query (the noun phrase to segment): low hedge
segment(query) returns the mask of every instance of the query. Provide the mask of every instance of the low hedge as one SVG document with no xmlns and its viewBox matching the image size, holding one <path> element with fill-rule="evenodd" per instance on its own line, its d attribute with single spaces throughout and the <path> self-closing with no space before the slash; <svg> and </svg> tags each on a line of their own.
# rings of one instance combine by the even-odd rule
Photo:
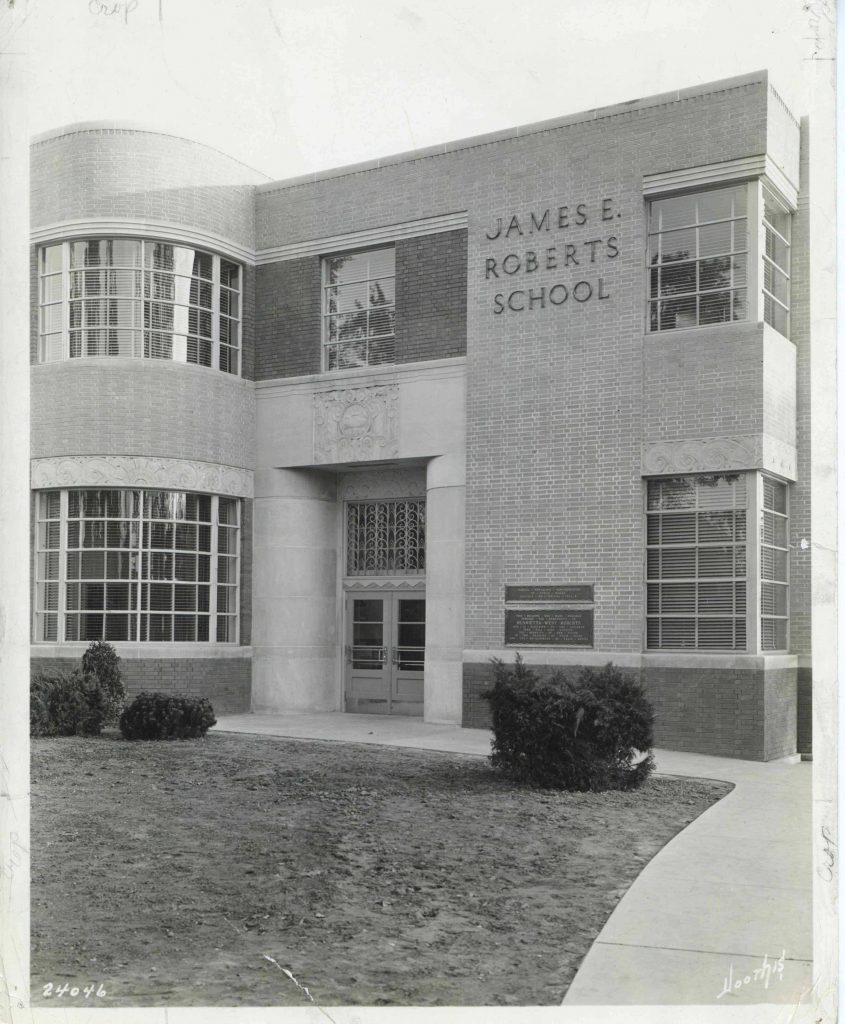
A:
<svg viewBox="0 0 845 1024">
<path fill-rule="evenodd" d="M 216 722 L 212 706 L 206 698 L 186 695 L 173 695 L 156 692 L 143 692 L 136 697 L 121 714 L 119 725 L 123 736 L 128 740 L 154 740 L 189 739 L 203 736 Z"/>
<path fill-rule="evenodd" d="M 519 780 L 536 786 L 580 791 L 635 788 L 642 784 L 655 767 L 650 751 L 653 744 L 653 710 L 637 680 L 609 663 L 601 669 L 583 668 L 573 681 L 560 670 L 544 680 L 525 666 L 519 654 L 513 667 L 497 659 L 493 660 L 493 687 L 481 695 L 488 700 L 492 713 L 494 738 L 491 762 Z"/>
<path fill-rule="evenodd" d="M 95 675 L 75 669 L 68 672 L 38 673 L 32 677 L 30 687 L 30 735 L 38 736 L 99 735 L 108 718 L 110 707 L 109 695 Z"/>
</svg>

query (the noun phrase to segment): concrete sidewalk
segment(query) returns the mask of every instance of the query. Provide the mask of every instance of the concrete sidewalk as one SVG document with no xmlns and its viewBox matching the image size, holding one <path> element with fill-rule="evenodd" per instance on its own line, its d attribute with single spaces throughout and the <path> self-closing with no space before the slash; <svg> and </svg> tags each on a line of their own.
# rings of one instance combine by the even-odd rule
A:
<svg viewBox="0 0 845 1024">
<path fill-rule="evenodd" d="M 811 805 L 811 765 L 741 761 L 668 751 L 654 751 L 659 774 L 717 779 L 733 783 L 735 788 L 668 843 L 645 868 L 616 907 L 585 958 L 564 999 L 564 1006 L 595 1004 L 644 1005 L 710 1004 L 725 1005 L 772 1003 L 795 1005 L 811 984 L 812 950 Z M 222 731 L 418 748 L 481 756 L 489 754 L 491 735 L 488 731 L 425 723 L 420 719 L 338 713 L 222 716 L 215 729 Z"/>
</svg>

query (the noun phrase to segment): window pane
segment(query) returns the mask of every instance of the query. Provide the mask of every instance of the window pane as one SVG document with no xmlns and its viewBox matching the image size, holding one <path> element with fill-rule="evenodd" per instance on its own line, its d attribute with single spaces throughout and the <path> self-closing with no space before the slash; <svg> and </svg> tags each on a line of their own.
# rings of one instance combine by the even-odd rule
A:
<svg viewBox="0 0 845 1024">
<path fill-rule="evenodd" d="M 743 197 L 745 192 L 744 188 L 737 190 L 733 189 L 717 190 L 701 193 L 698 197 L 698 221 L 701 223 L 718 220 L 728 220 L 734 216 L 734 201 L 738 191 Z"/>
<path fill-rule="evenodd" d="M 731 310 L 731 291 L 713 292 L 703 293 L 699 299 L 699 321 L 702 325 L 721 322 L 727 322 L 732 319 Z"/>
<path fill-rule="evenodd" d="M 653 202 L 651 206 L 651 230 L 658 230 L 665 231 L 673 227 L 696 223 L 695 196 L 680 196 Z"/>
<path fill-rule="evenodd" d="M 765 255 L 774 262 L 777 266 L 786 271 L 789 269 L 789 262 L 788 258 L 789 250 L 788 244 L 774 232 L 770 230 L 766 230 L 765 235 Z"/>
<path fill-rule="evenodd" d="M 764 221 L 770 225 L 789 242 L 790 238 L 791 218 L 790 213 L 782 207 L 766 189 L 763 190 L 764 206 Z"/>
<path fill-rule="evenodd" d="M 764 259 L 764 288 L 778 299 L 785 305 L 788 305 L 789 293 L 789 282 L 787 277 L 772 264 Z"/>
<path fill-rule="evenodd" d="M 696 232 L 694 228 L 684 230 L 667 232 L 660 236 L 659 250 L 661 257 L 661 262 L 669 262 L 696 259 Z"/>
<path fill-rule="evenodd" d="M 661 330 L 670 329 L 679 329 L 696 326 L 697 322 L 697 301 L 695 297 L 678 299 L 661 302 L 659 306 L 659 324 Z"/>
<path fill-rule="evenodd" d="M 698 255 L 702 258 L 717 254 L 730 253 L 732 249 L 732 235 L 730 221 L 702 226 L 699 230 L 699 246 Z"/>
<path fill-rule="evenodd" d="M 676 266 L 664 267 L 660 272 L 660 295 L 670 295 L 696 291 L 696 263 L 683 263 Z"/>
</svg>

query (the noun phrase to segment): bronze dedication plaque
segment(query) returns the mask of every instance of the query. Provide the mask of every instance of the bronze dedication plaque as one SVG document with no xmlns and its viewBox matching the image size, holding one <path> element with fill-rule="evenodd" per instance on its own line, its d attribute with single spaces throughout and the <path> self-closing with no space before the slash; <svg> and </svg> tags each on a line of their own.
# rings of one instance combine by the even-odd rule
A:
<svg viewBox="0 0 845 1024">
<path fill-rule="evenodd" d="M 594 613 L 591 609 L 505 609 L 505 643 L 511 645 L 554 647 L 593 647 L 593 625 Z"/>
</svg>

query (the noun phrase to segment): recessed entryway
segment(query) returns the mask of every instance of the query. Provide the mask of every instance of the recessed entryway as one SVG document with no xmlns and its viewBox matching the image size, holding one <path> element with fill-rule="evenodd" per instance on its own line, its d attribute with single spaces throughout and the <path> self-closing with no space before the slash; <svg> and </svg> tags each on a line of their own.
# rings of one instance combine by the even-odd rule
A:
<svg viewBox="0 0 845 1024">
<path fill-rule="evenodd" d="M 345 643 L 344 704 L 346 712 L 421 716 L 423 712 L 423 691 L 425 640 L 425 593 L 419 590 L 407 591 L 392 591 L 347 593 L 345 603 L 346 637 Z"/>
</svg>

